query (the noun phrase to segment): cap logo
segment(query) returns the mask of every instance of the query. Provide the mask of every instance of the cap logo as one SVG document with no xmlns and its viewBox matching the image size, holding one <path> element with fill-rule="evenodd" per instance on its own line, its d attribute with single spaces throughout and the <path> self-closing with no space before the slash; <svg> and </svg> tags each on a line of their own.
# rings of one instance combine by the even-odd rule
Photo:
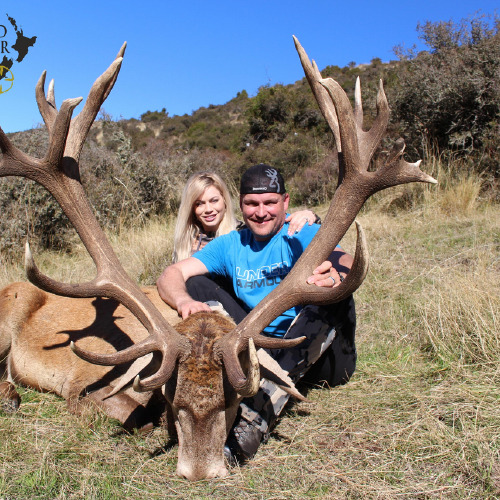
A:
<svg viewBox="0 0 500 500">
<path fill-rule="evenodd" d="M 277 193 L 280 193 L 280 188 L 278 180 L 278 174 L 277 170 L 269 168 L 265 172 L 267 176 L 270 179 L 269 186 L 271 188 L 277 187 Z"/>
</svg>

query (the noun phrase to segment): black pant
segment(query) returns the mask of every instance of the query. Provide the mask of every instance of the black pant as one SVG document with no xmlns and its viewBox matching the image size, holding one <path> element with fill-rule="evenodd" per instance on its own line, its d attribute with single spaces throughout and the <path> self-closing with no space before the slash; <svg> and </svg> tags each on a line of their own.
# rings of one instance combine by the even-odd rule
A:
<svg viewBox="0 0 500 500">
<path fill-rule="evenodd" d="M 201 302 L 214 301 L 219 301 L 226 311 L 237 324 L 241 322 L 247 314 L 241 303 L 234 293 L 230 283 L 218 278 L 217 282 L 204 275 L 199 276 L 195 276 L 187 280 L 186 285 L 188 293 L 193 299 Z"/>
<path fill-rule="evenodd" d="M 328 317 L 328 322 L 335 326 L 336 332 L 335 338 L 330 346 L 323 354 L 319 360 L 311 367 L 302 380 L 305 382 L 314 384 L 325 382 L 331 387 L 347 383 L 355 370 L 357 356 L 355 344 L 355 334 L 356 324 L 355 303 L 353 297 L 351 296 L 342 301 L 334 304 L 323 306 L 321 309 L 325 310 Z"/>
</svg>

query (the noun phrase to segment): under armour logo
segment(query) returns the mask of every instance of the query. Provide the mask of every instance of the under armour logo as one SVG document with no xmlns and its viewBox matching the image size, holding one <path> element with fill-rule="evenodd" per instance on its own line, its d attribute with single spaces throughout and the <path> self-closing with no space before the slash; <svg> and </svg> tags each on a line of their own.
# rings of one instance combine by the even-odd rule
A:
<svg viewBox="0 0 500 500">
<path fill-rule="evenodd" d="M 267 176 L 270 178 L 269 188 L 277 187 L 277 193 L 281 192 L 280 191 L 280 188 L 278 180 L 278 174 L 277 170 L 273 169 L 270 168 L 265 171 Z"/>
</svg>

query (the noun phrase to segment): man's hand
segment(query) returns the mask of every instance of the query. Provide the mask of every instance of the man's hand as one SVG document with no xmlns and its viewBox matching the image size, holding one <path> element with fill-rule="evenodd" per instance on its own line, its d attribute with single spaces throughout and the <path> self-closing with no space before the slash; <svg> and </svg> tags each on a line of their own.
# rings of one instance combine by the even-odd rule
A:
<svg viewBox="0 0 500 500">
<path fill-rule="evenodd" d="M 334 287 L 339 285 L 345 278 L 353 263 L 353 257 L 338 247 L 329 255 L 329 260 L 325 261 L 313 270 L 313 275 L 307 279 L 307 283 L 323 287 Z"/>
<path fill-rule="evenodd" d="M 191 300 L 187 300 L 183 302 L 178 303 L 178 309 L 177 307 L 178 312 L 182 319 L 186 319 L 190 315 L 194 313 L 202 311 L 206 311 L 210 312 L 211 308 L 206 304 L 207 303 L 196 301 L 192 299 Z"/>
<path fill-rule="evenodd" d="M 323 287 L 332 287 L 337 286 L 345 279 L 346 273 L 341 271 L 340 273 L 333 267 L 331 261 L 325 261 L 313 271 L 313 275 L 307 279 L 307 283 L 312 284 Z"/>
<path fill-rule="evenodd" d="M 187 292 L 185 283 L 190 277 L 198 275 L 206 274 L 208 271 L 202 262 L 195 258 L 191 257 L 180 261 L 166 268 L 158 279 L 157 284 L 158 293 L 163 300 L 172 307 L 177 310 L 180 316 L 185 319 L 192 313 L 200 311 L 210 311 L 210 307 L 202 302 L 195 301 Z"/>
</svg>

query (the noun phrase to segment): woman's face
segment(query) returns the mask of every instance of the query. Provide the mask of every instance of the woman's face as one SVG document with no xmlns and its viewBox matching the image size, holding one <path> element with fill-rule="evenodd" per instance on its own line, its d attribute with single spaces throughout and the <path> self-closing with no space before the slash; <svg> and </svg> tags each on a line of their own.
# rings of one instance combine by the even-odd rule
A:
<svg viewBox="0 0 500 500">
<path fill-rule="evenodd" d="M 218 228 L 224 216 L 226 209 L 224 198 L 219 190 L 215 186 L 207 187 L 200 197 L 195 201 L 193 209 L 196 218 L 202 225 L 204 232 L 215 232 Z"/>
</svg>

